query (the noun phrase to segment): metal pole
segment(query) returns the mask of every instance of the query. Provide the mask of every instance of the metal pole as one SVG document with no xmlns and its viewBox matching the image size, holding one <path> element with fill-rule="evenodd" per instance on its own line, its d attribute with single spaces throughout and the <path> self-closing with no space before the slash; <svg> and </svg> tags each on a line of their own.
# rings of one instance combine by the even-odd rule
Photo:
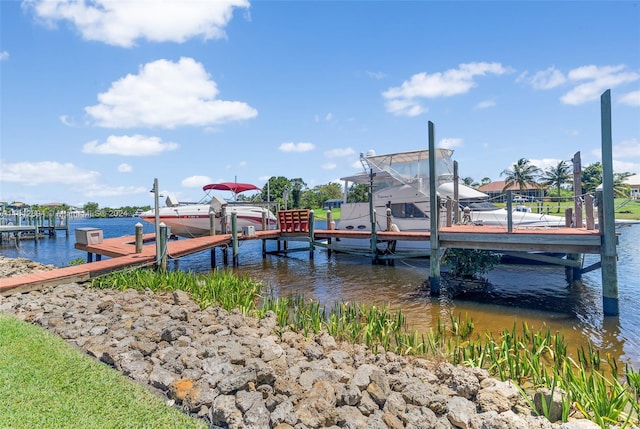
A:
<svg viewBox="0 0 640 429">
<path fill-rule="evenodd" d="M 508 233 L 512 233 L 513 231 L 513 221 L 512 200 L 512 191 L 507 189 L 506 194 L 507 198 L 506 205 L 507 215 L 507 219 Z"/>
</svg>

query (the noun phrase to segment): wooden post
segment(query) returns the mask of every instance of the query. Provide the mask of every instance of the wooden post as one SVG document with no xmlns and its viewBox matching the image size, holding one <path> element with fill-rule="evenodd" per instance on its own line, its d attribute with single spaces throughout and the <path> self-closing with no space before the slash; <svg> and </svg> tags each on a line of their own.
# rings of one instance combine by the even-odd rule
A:
<svg viewBox="0 0 640 429">
<path fill-rule="evenodd" d="M 594 212 L 593 205 L 593 199 L 592 195 L 588 194 L 584 197 L 585 212 L 586 214 L 586 230 L 594 230 L 595 228 Z"/>
<path fill-rule="evenodd" d="M 232 245 L 232 256 L 233 266 L 236 267 L 238 266 L 238 236 L 237 217 L 237 213 L 233 211 L 231 215 Z"/>
<path fill-rule="evenodd" d="M 158 179 L 156 177 L 153 184 L 154 202 L 154 211 L 155 219 L 154 224 L 156 251 L 156 259 L 155 263 L 157 269 L 160 264 L 161 247 L 160 240 L 160 234 L 159 197 Z"/>
<path fill-rule="evenodd" d="M 216 232 L 215 221 L 215 213 L 214 211 L 210 211 L 209 214 L 209 235 L 211 236 L 215 236 Z"/>
<path fill-rule="evenodd" d="M 266 209 L 262 209 L 262 217 L 261 222 L 262 226 L 262 230 L 265 231 L 267 230 L 267 213 Z M 266 239 L 262 239 L 262 254 L 263 258 L 266 258 Z"/>
<path fill-rule="evenodd" d="M 438 256 L 439 250 L 438 225 L 438 215 L 439 211 L 436 187 L 437 178 L 436 171 L 435 131 L 433 122 L 428 121 L 429 159 L 429 187 L 430 209 L 430 272 L 429 279 L 430 291 L 432 295 L 440 295 L 440 261 Z"/>
<path fill-rule="evenodd" d="M 447 198 L 446 203 L 446 226 L 451 228 L 452 224 L 452 200 Z"/>
<path fill-rule="evenodd" d="M 458 225 L 459 221 L 459 183 L 458 166 L 458 162 L 454 160 L 453 165 L 453 177 L 454 183 L 453 181 L 454 191 L 453 210 L 454 216 L 453 223 Z"/>
<path fill-rule="evenodd" d="M 574 200 L 574 205 L 575 221 L 573 224 L 574 228 L 583 228 L 582 204 L 581 195 L 582 195 L 581 178 L 581 157 L 580 152 L 576 152 L 572 158 L 573 166 L 573 178 Z"/>
<path fill-rule="evenodd" d="M 333 230 L 334 228 L 332 216 L 332 211 L 333 210 L 329 209 L 326 214 L 327 218 L 327 230 Z M 329 247 L 327 248 L 328 250 L 328 256 L 331 257 L 332 253 L 331 245 L 332 243 L 332 239 L 328 237 L 327 243 Z"/>
<path fill-rule="evenodd" d="M 215 236 L 216 232 L 215 217 L 215 211 L 213 211 L 214 210 L 210 208 L 209 215 L 209 235 L 211 236 Z M 217 248 L 213 247 L 210 250 L 210 257 L 211 269 L 215 268 L 216 262 L 216 257 L 215 253 L 216 249 Z"/>
<path fill-rule="evenodd" d="M 141 253 L 143 248 L 143 225 L 139 222 L 135 224 L 135 253 Z"/>
<path fill-rule="evenodd" d="M 167 225 L 161 222 L 159 226 L 159 241 L 161 252 L 157 257 L 157 259 L 159 262 L 159 267 L 162 271 L 166 271 L 167 267 L 167 255 L 166 248 L 167 250 L 168 229 Z"/>
<path fill-rule="evenodd" d="M 309 257 L 312 261 L 314 258 L 314 242 L 315 238 L 314 233 L 315 229 L 314 222 L 314 211 L 310 209 L 309 216 Z"/>
<path fill-rule="evenodd" d="M 221 208 L 221 233 L 223 234 L 227 234 L 227 209 L 225 205 L 224 204 Z M 226 267 L 228 264 L 228 247 L 226 246 L 222 248 L 223 263 Z"/>
<path fill-rule="evenodd" d="M 370 181 L 368 191 L 369 206 L 370 216 L 371 234 L 370 245 L 370 251 L 373 258 L 373 262 L 375 263 L 377 250 L 376 221 L 376 215 L 372 193 L 373 193 L 373 182 L 374 174 L 372 170 L 370 170 Z"/>
<path fill-rule="evenodd" d="M 601 97 L 601 117 L 603 184 L 603 190 L 599 205 L 603 212 L 603 224 L 599 227 L 602 235 L 601 260 L 601 270 L 603 290 L 603 315 L 619 316 L 617 265 L 617 256 L 615 226 L 614 188 L 613 179 L 612 150 L 611 103 L 610 90 L 606 90 Z"/>
<path fill-rule="evenodd" d="M 571 208 L 566 208 L 565 211 L 565 227 L 570 228 L 572 227 L 573 219 L 573 209 Z"/>
<path fill-rule="evenodd" d="M 512 191 L 507 189 L 506 193 L 507 199 L 506 203 L 507 217 L 507 221 L 508 233 L 512 233 L 513 231 L 513 221 L 512 200 Z"/>
</svg>

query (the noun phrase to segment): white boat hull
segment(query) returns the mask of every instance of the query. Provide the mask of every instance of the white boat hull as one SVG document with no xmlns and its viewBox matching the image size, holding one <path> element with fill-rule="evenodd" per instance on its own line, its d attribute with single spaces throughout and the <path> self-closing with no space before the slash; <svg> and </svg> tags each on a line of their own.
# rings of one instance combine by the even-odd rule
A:
<svg viewBox="0 0 640 429">
<path fill-rule="evenodd" d="M 159 221 L 170 227 L 170 233 L 182 237 L 189 238 L 205 236 L 210 234 L 210 219 L 209 212 L 211 207 L 207 204 L 197 204 L 193 205 L 188 205 L 172 207 L 164 207 L 159 210 Z M 239 231 L 248 226 L 253 226 L 256 231 L 262 230 L 262 223 L 263 209 L 255 206 L 228 206 L 225 220 L 227 233 L 231 233 L 231 214 L 235 212 L 237 219 L 237 226 Z M 152 210 L 139 215 L 144 221 L 155 224 L 155 212 Z M 275 228 L 277 224 L 275 216 L 271 212 L 267 211 L 267 229 L 271 229 Z M 221 233 L 222 229 L 223 221 L 219 213 L 217 213 L 214 221 L 216 233 Z"/>
</svg>

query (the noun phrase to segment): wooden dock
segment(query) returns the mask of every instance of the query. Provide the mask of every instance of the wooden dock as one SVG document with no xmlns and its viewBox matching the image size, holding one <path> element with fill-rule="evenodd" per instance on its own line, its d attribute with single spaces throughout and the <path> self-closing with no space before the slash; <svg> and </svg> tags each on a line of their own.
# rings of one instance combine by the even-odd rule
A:
<svg viewBox="0 0 640 429">
<path fill-rule="evenodd" d="M 152 266 L 156 264 L 155 234 L 147 234 L 142 237 L 143 244 L 141 252 L 136 253 L 136 236 L 129 236 L 105 239 L 99 244 L 75 244 L 76 249 L 86 251 L 88 263 L 20 276 L 0 279 L 0 295 L 9 295 L 65 283 L 86 281 L 111 272 L 133 267 Z M 439 229 L 441 247 L 454 248 L 489 249 L 494 250 L 528 252 L 533 251 L 579 253 L 600 253 L 602 235 L 596 230 L 563 228 L 521 229 L 509 233 L 502 228 L 483 226 L 457 225 Z M 299 241 L 309 243 L 308 247 L 299 248 L 294 251 L 308 250 L 313 252 L 316 247 L 324 247 L 337 252 L 348 250 L 335 245 L 328 245 L 327 241 L 342 238 L 371 240 L 371 233 L 366 231 L 330 230 L 315 230 L 306 226 L 286 227 L 281 230 L 256 231 L 253 235 L 237 234 L 237 241 L 254 240 L 277 240 L 279 250 L 267 253 L 287 254 L 287 250 L 280 247 L 280 242 Z M 167 241 L 167 255 L 169 259 L 178 259 L 188 255 L 218 248 L 229 248 L 235 239 L 233 234 L 218 235 Z M 379 241 L 428 241 L 432 238 L 430 232 L 409 232 L 379 231 L 375 235 Z M 410 256 L 428 256 L 428 249 L 421 254 L 415 254 Z M 570 261 L 562 265 L 576 265 L 576 261 Z M 267 254 L 263 244 L 263 254 Z"/>
</svg>

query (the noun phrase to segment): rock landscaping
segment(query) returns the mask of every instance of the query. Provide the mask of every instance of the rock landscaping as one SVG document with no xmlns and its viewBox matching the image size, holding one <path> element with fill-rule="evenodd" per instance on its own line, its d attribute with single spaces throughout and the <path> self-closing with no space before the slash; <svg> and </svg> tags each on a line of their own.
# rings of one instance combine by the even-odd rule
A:
<svg viewBox="0 0 640 429">
<path fill-rule="evenodd" d="M 228 312 L 220 308 L 200 309 L 185 292 L 157 294 L 150 292 L 100 290 L 73 283 L 43 290 L 0 298 L 0 311 L 41 326 L 160 395 L 170 403 L 207 422 L 212 427 L 235 428 L 422 428 L 501 429 L 514 428 L 559 429 L 598 428 L 594 423 L 583 419 L 557 424 L 534 415 L 514 385 L 491 378 L 485 370 L 453 366 L 449 363 L 402 356 L 389 352 L 372 353 L 366 346 L 337 342 L 326 333 L 308 337 L 296 332 L 278 331 L 276 317 L 270 311 L 262 320 L 245 316 L 238 311 Z M 30 261 L 0 257 L 0 277 L 23 274 L 43 267 Z"/>
</svg>

